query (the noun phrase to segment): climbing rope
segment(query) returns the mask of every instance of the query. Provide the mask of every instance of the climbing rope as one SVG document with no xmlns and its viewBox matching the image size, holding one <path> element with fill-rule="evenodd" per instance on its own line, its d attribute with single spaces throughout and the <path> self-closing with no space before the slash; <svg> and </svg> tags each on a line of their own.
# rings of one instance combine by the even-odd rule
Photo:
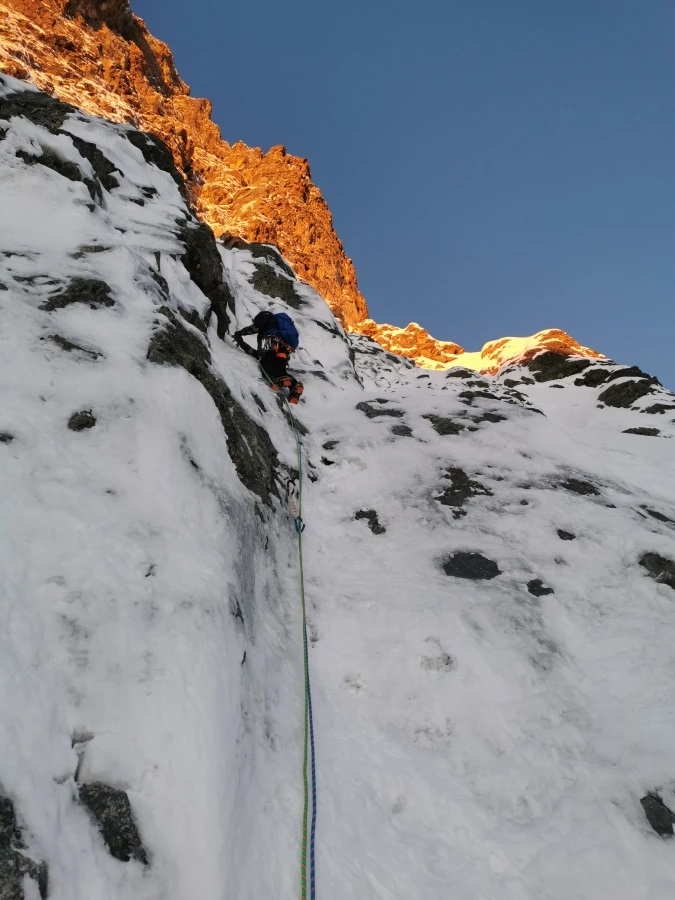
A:
<svg viewBox="0 0 675 900">
<path fill-rule="evenodd" d="M 305 527 L 302 517 L 302 445 L 293 414 L 286 398 L 284 397 L 290 422 L 295 438 L 298 458 L 297 505 L 292 490 L 292 483 L 289 481 L 289 502 L 294 518 L 295 528 L 298 539 L 298 548 L 302 620 L 305 697 L 304 723 L 303 778 L 304 795 L 301 857 L 301 900 L 307 900 L 307 864 L 309 860 L 309 900 L 315 900 L 316 894 L 315 841 L 317 811 L 316 784 L 316 763 L 308 647 L 305 592 L 302 547 L 302 533 Z M 311 764 L 311 788 L 312 808 L 309 832 L 309 849 L 308 846 L 308 827 L 310 787 L 308 769 Z"/>
<path fill-rule="evenodd" d="M 302 444 L 293 413 L 285 395 L 281 394 L 295 439 L 297 451 L 297 491 L 293 479 L 288 481 L 286 489 L 298 540 L 299 573 L 302 619 L 304 678 L 305 697 L 304 704 L 303 790 L 304 795 L 303 808 L 300 884 L 301 888 L 301 900 L 316 900 L 315 840 L 317 812 L 316 779 L 316 764 L 307 631 L 306 605 L 302 545 L 302 534 L 305 528 L 302 516 L 302 484 L 303 480 L 302 459 Z M 311 821 L 309 817 L 310 775 L 311 773 Z M 309 894 L 308 896 L 307 868 L 309 862 Z M 309 821 L 309 846 L 308 843 L 308 819 Z"/>
<path fill-rule="evenodd" d="M 304 681 L 305 694 L 304 707 L 303 789 L 304 794 L 303 809 L 301 859 L 301 900 L 308 900 L 307 867 L 309 861 L 309 899 L 316 900 L 315 838 L 317 813 L 315 748 L 308 649 L 306 605 L 302 548 L 302 533 L 306 527 L 302 519 L 302 445 L 296 422 L 286 395 L 280 392 L 296 442 L 298 471 L 296 492 L 293 478 L 287 482 L 286 489 L 298 540 L 298 549 L 303 641 Z M 309 825 L 309 847 L 308 840 L 309 800 L 310 792 L 310 772 L 311 774 L 311 819 Z M 262 367 L 261 370 L 271 386 L 276 387 Z"/>
</svg>

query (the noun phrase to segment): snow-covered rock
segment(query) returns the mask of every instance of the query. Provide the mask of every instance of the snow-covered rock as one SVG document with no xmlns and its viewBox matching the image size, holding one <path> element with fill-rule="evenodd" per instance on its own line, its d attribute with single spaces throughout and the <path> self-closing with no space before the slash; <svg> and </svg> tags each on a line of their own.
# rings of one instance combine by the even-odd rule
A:
<svg viewBox="0 0 675 900">
<path fill-rule="evenodd" d="M 672 472 L 675 398 L 643 373 L 605 360 L 535 357 L 488 378 L 463 369 L 424 372 L 365 337 L 346 334 L 325 303 L 270 246 L 217 244 L 193 216 L 163 146 L 130 128 L 93 118 L 4 77 L 0 91 L 0 468 L 2 612 L 0 639 L 0 865 L 0 897 L 47 895 L 55 900 L 289 900 L 299 894 L 304 698 L 297 538 L 285 488 L 299 468 L 286 408 L 228 336 L 264 308 L 291 313 L 302 337 L 291 367 L 306 389 L 295 413 L 302 438 L 304 563 L 318 766 L 317 896 L 328 899 L 663 900 L 675 894 L 674 845 L 664 840 L 675 806 L 675 587 L 675 478 Z"/>
</svg>

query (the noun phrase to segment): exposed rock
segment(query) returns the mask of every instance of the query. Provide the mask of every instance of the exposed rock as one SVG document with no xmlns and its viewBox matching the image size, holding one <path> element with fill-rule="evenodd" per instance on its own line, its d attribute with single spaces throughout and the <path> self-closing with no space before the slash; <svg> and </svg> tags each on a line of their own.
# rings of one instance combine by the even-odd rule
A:
<svg viewBox="0 0 675 900">
<path fill-rule="evenodd" d="M 32 91 L 24 91 L 0 99 L 0 119 L 8 120 L 15 116 L 23 117 L 54 134 L 58 133 L 62 127 L 67 116 L 77 112 L 77 108 L 45 93 Z M 0 36 L 3 30 L 0 26 Z M 2 49 L 0 45 L 0 54 Z"/>
<path fill-rule="evenodd" d="M 215 313 L 217 320 L 217 333 L 219 338 L 223 339 L 230 323 L 229 311 L 234 309 L 234 300 L 228 286 L 224 281 L 222 261 L 211 229 L 205 224 L 192 223 L 187 223 L 182 232 L 181 237 L 185 245 L 185 252 L 181 259 L 192 280 L 211 301 L 211 311 Z M 199 330 L 205 330 L 204 326 Z"/>
<path fill-rule="evenodd" d="M 461 401 L 467 405 L 473 405 L 475 399 L 485 399 L 494 401 L 498 401 L 499 397 L 490 391 L 486 390 L 475 390 L 473 391 L 463 391 L 458 396 Z"/>
<path fill-rule="evenodd" d="M 661 430 L 657 428 L 641 427 L 635 427 L 626 429 L 621 433 L 633 434 L 645 436 L 658 436 L 661 434 Z"/>
<path fill-rule="evenodd" d="M 329 440 L 322 445 L 322 448 L 329 451 L 333 449 L 340 444 L 340 440 Z"/>
<path fill-rule="evenodd" d="M 362 509 L 355 514 L 354 519 L 357 520 L 366 519 L 372 532 L 377 535 L 382 534 L 386 532 L 386 528 L 379 523 L 378 517 L 376 511 L 371 509 L 367 510 Z"/>
<path fill-rule="evenodd" d="M 71 280 L 65 289 L 58 293 L 53 295 L 39 307 L 43 311 L 52 311 L 63 308 L 73 303 L 86 303 L 93 309 L 104 307 L 110 307 L 114 305 L 114 300 L 111 295 L 111 289 L 106 283 L 98 279 L 77 277 Z"/>
<path fill-rule="evenodd" d="M 600 492 L 596 486 L 591 483 L 584 480 L 571 477 L 560 482 L 560 486 L 569 491 L 577 494 L 589 496 L 596 496 L 600 495 Z"/>
<path fill-rule="evenodd" d="M 0 65 L 7 74 L 30 79 L 39 87 L 54 93 L 88 112 L 116 121 L 132 123 L 165 143 L 202 218 L 220 235 L 224 230 L 256 243 L 277 245 L 299 275 L 319 291 L 344 321 L 356 323 L 367 316 L 366 306 L 357 286 L 355 270 L 334 230 L 331 214 L 318 188 L 312 182 L 308 161 L 288 154 L 282 146 L 267 151 L 225 142 L 211 119 L 211 102 L 190 97 L 187 85 L 180 79 L 167 46 L 150 34 L 143 23 L 122 0 L 67 0 L 6 0 L 7 13 L 0 20 Z M 137 145 L 147 160 L 170 172 L 159 148 L 151 148 L 140 134 Z"/>
<path fill-rule="evenodd" d="M 457 422 L 451 419 L 431 414 L 426 414 L 421 417 L 430 421 L 435 431 L 441 435 L 457 435 L 466 427 L 461 422 Z"/>
<path fill-rule="evenodd" d="M 101 187 L 109 192 L 118 187 L 120 183 L 118 176 L 122 175 L 117 168 L 104 154 L 98 146 L 75 135 L 68 134 L 69 139 L 80 153 L 91 165 L 98 183 L 96 193 L 97 199 L 101 200 L 102 194 Z M 134 144 L 133 136 L 139 133 L 135 131 L 130 131 L 127 136 L 130 142 Z"/>
<path fill-rule="evenodd" d="M 71 181 L 83 183 L 87 186 L 91 199 L 100 199 L 97 195 L 97 186 L 91 179 L 86 179 L 82 171 L 75 163 L 65 160 L 49 148 L 43 146 L 39 155 L 31 154 L 24 150 L 20 149 L 15 154 L 28 166 L 40 165 Z"/>
<path fill-rule="evenodd" d="M 590 359 L 573 358 L 566 354 L 548 350 L 537 354 L 526 364 L 538 382 L 545 382 L 564 378 L 581 373 L 591 365 Z"/>
<path fill-rule="evenodd" d="M 177 169 L 170 151 L 162 139 L 155 135 L 134 128 L 128 131 L 126 139 L 141 152 L 146 163 L 153 165 L 170 175 L 176 184 L 183 199 L 188 200 L 188 196 L 183 178 Z"/>
<path fill-rule="evenodd" d="M 436 340 L 415 322 L 403 328 L 373 323 L 357 284 L 354 268 L 335 232 L 329 208 L 312 179 L 308 160 L 288 154 L 282 145 L 266 151 L 224 141 L 212 119 L 210 101 L 191 97 L 188 86 L 180 79 L 168 47 L 149 33 L 143 21 L 131 12 L 124 0 L 5 0 L 6 14 L 0 18 L 0 68 L 9 75 L 33 81 L 37 86 L 88 112 L 118 122 L 132 123 L 142 131 L 129 133 L 147 161 L 170 173 L 194 201 L 200 217 L 226 239 L 250 241 L 260 256 L 271 258 L 268 246 L 275 245 L 290 262 L 295 273 L 325 297 L 334 313 L 348 329 L 371 336 L 387 350 L 433 369 L 460 364 L 462 348 L 453 342 Z M 559 329 L 550 329 L 526 339 L 499 339 L 482 347 L 477 368 L 493 374 L 508 361 L 544 347 L 553 351 L 592 356 L 600 355 L 580 345 Z M 43 95 L 31 94 L 27 102 L 42 107 L 32 113 L 32 120 L 58 131 L 70 109 Z M 22 105 L 13 97 L 14 110 Z M 164 143 L 173 158 L 170 165 Z"/>
<path fill-rule="evenodd" d="M 664 514 L 658 511 L 654 510 L 650 508 L 645 505 L 641 505 L 640 509 L 653 518 L 659 521 L 675 526 L 675 521 Z"/>
<path fill-rule="evenodd" d="M 446 575 L 465 579 L 478 580 L 490 580 L 502 573 L 497 564 L 493 561 L 476 552 L 458 551 L 448 556 L 442 563 L 442 568 Z"/>
<path fill-rule="evenodd" d="M 380 416 L 401 417 L 404 415 L 404 411 L 398 408 L 385 406 L 389 401 L 385 399 L 376 399 L 371 402 L 363 401 L 356 404 L 356 409 L 363 412 L 368 418 L 375 418 Z M 376 407 L 374 404 L 380 404 Z"/>
<path fill-rule="evenodd" d="M 636 366 L 629 367 L 623 367 L 617 370 L 610 371 L 607 381 L 613 381 L 624 377 L 644 379 L 648 380 L 651 383 L 660 386 L 660 382 L 657 378 L 646 373 Z"/>
<path fill-rule="evenodd" d="M 574 380 L 574 384 L 577 386 L 597 387 L 609 380 L 611 372 L 603 367 L 596 366 L 586 370 L 582 376 Z"/>
<path fill-rule="evenodd" d="M 478 424 L 485 422 L 495 423 L 507 420 L 507 417 L 498 413 L 487 411 L 478 416 L 472 416 L 472 421 Z"/>
<path fill-rule="evenodd" d="M 99 782 L 79 785 L 79 794 L 81 802 L 88 808 L 98 825 L 101 834 L 112 856 L 117 859 L 124 862 L 134 859 L 144 864 L 148 864 L 148 858 L 135 822 L 127 794 L 122 791 Z"/>
<path fill-rule="evenodd" d="M 71 415 L 68 422 L 68 427 L 69 429 L 77 432 L 89 429 L 94 427 L 97 420 L 93 415 L 91 410 L 82 410 Z"/>
<path fill-rule="evenodd" d="M 675 590 L 675 561 L 654 552 L 648 552 L 643 554 L 639 561 L 640 564 L 654 580 L 664 584 Z"/>
<path fill-rule="evenodd" d="M 557 532 L 558 535 L 561 540 L 567 541 L 576 540 L 576 535 L 572 533 L 562 529 L 558 529 Z"/>
<path fill-rule="evenodd" d="M 461 508 L 466 505 L 467 501 L 473 497 L 480 495 L 492 496 L 492 492 L 477 481 L 471 478 L 465 471 L 458 467 L 448 467 L 443 477 L 450 480 L 451 484 L 443 488 L 440 494 L 433 498 L 443 505 L 454 507 L 453 515 L 456 519 L 465 514 Z"/>
<path fill-rule="evenodd" d="M 655 792 L 651 792 L 639 800 L 642 806 L 646 817 L 650 825 L 655 832 L 661 836 L 666 837 L 672 837 L 674 833 L 673 824 L 675 821 L 675 816 L 671 810 L 666 806 L 660 796 Z"/>
<path fill-rule="evenodd" d="M 245 245 L 254 258 L 263 258 L 273 263 L 281 269 L 289 278 L 294 279 L 295 277 L 293 270 L 284 259 L 278 248 L 272 245 L 253 242 Z"/>
<path fill-rule="evenodd" d="M 420 364 L 424 365 L 429 360 L 443 365 L 454 361 L 458 354 L 463 352 L 463 348 L 454 342 L 438 341 L 431 337 L 426 330 L 416 323 L 410 323 L 404 329 L 385 324 L 381 325 L 368 318 L 364 318 L 361 322 L 350 324 L 353 329 L 375 340 L 387 350 L 397 355 L 413 359 Z"/>
<path fill-rule="evenodd" d="M 3 430 L 0 434 L 0 443 L 10 444 L 15 438 L 14 434 L 4 431 Z"/>
<path fill-rule="evenodd" d="M 392 433 L 398 436 L 412 437 L 413 433 L 412 429 L 408 426 L 404 424 L 396 424 L 391 428 Z"/>
<path fill-rule="evenodd" d="M 654 383 L 650 380 L 643 379 L 639 380 L 631 380 L 612 385 L 598 395 L 598 402 L 614 408 L 628 408 L 635 402 L 642 397 L 654 391 Z"/>
<path fill-rule="evenodd" d="M 74 343 L 60 335 L 56 334 L 51 334 L 41 339 L 48 340 L 54 343 L 66 352 L 73 352 L 93 360 L 100 358 L 102 354 L 92 350 L 89 350 Z"/>
<path fill-rule="evenodd" d="M 529 593 L 536 597 L 539 597 L 554 594 L 554 590 L 547 586 L 545 586 L 541 579 L 533 579 L 528 582 L 527 586 Z"/>
<path fill-rule="evenodd" d="M 155 363 L 182 367 L 206 389 L 217 407 L 226 436 L 228 450 L 235 466 L 238 475 L 243 484 L 259 496 L 267 505 L 271 505 L 271 495 L 276 493 L 274 475 L 277 463 L 277 454 L 272 442 L 264 428 L 254 421 L 237 402 L 226 385 L 211 369 L 210 351 L 203 339 L 185 326 L 169 307 L 160 307 L 158 311 L 165 317 L 149 343 L 147 359 Z"/>
<path fill-rule="evenodd" d="M 640 411 L 643 413 L 652 414 L 661 414 L 675 410 L 675 405 L 669 404 L 658 403 L 650 406 Z"/>
<path fill-rule="evenodd" d="M 46 864 L 36 862 L 22 852 L 26 848 L 18 825 L 13 804 L 8 797 L 0 795 L 0 900 L 24 900 L 25 894 L 23 888 L 24 876 L 27 875 L 36 882 L 41 898 L 48 897 L 48 872 Z"/>
<path fill-rule="evenodd" d="M 305 301 L 300 298 L 295 289 L 293 280 L 279 273 L 271 266 L 264 263 L 256 264 L 255 271 L 250 280 L 251 283 L 258 292 L 271 297 L 280 299 L 286 304 L 295 309 L 299 309 L 306 305 Z"/>
</svg>

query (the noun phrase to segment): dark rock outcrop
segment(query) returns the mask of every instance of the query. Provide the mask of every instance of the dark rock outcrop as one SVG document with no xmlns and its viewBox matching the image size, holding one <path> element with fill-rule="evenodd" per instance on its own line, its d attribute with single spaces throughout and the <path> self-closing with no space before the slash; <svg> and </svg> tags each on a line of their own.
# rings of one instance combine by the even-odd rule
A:
<svg viewBox="0 0 675 900">
<path fill-rule="evenodd" d="M 545 585 L 544 584 L 541 579 L 533 579 L 528 582 L 527 586 L 529 593 L 536 597 L 546 596 L 554 593 L 553 589 Z"/>
<path fill-rule="evenodd" d="M 114 300 L 112 296 L 110 287 L 104 282 L 99 279 L 76 277 L 69 282 L 65 289 L 53 295 L 39 307 L 44 311 L 52 311 L 63 308 L 74 303 L 87 303 L 91 309 L 103 307 L 110 307 L 114 305 Z"/>
<path fill-rule="evenodd" d="M 83 347 L 58 334 L 46 335 L 42 340 L 47 340 L 52 342 L 63 350 L 67 352 L 76 354 L 95 361 L 103 355 L 100 353 Z"/>
<path fill-rule="evenodd" d="M 591 483 L 582 479 L 571 477 L 565 479 L 560 482 L 560 486 L 566 490 L 580 495 L 589 496 L 596 496 L 600 495 L 599 489 Z"/>
<path fill-rule="evenodd" d="M 181 259 L 192 280 L 211 301 L 211 311 L 215 313 L 217 320 L 217 333 L 219 338 L 223 339 L 229 327 L 230 320 L 229 311 L 234 310 L 234 299 L 224 279 L 222 263 L 212 231 L 206 224 L 197 224 L 193 222 L 184 227 L 180 236 L 185 245 L 185 251 Z M 204 331 L 205 327 L 196 326 Z M 208 324 L 209 313 L 205 324 Z"/>
<path fill-rule="evenodd" d="M 91 410 L 83 410 L 72 414 L 68 422 L 68 427 L 69 429 L 77 432 L 90 429 L 94 427 L 97 421 Z"/>
<path fill-rule="evenodd" d="M 458 435 L 466 427 L 461 423 L 449 418 L 431 414 L 425 414 L 422 417 L 430 422 L 437 433 L 441 435 Z"/>
<path fill-rule="evenodd" d="M 385 406 L 390 401 L 378 398 L 370 402 L 364 401 L 357 403 L 355 408 L 364 413 L 369 418 L 376 418 L 382 416 L 386 416 L 399 418 L 404 415 L 404 411 L 398 408 Z M 373 405 L 378 403 L 378 406 Z"/>
<path fill-rule="evenodd" d="M 398 436 L 412 437 L 413 433 L 412 429 L 408 426 L 404 424 L 396 424 L 391 428 L 392 433 Z"/>
<path fill-rule="evenodd" d="M 25 846 L 12 801 L 6 796 L 0 795 L 0 900 L 24 900 L 23 882 L 26 874 L 37 883 L 41 899 L 48 897 L 48 872 L 46 864 L 35 861 L 24 853 Z"/>
<path fill-rule="evenodd" d="M 576 535 L 563 529 L 558 529 L 557 534 L 560 539 L 564 541 L 571 541 L 576 539 Z"/>
<path fill-rule="evenodd" d="M 646 436 L 659 436 L 661 433 L 660 429 L 656 428 L 644 427 L 635 427 L 631 428 L 625 429 L 622 433 L 632 434 Z"/>
<path fill-rule="evenodd" d="M 357 520 L 366 519 L 372 532 L 377 535 L 385 533 L 386 529 L 379 522 L 376 511 L 371 509 L 367 510 L 362 509 L 356 512 L 353 519 Z"/>
<path fill-rule="evenodd" d="M 471 498 L 480 495 L 492 496 L 492 491 L 484 486 L 478 481 L 470 477 L 465 471 L 458 467 L 448 467 L 443 476 L 451 482 L 448 486 L 444 486 L 440 493 L 433 498 L 438 502 L 453 508 L 453 517 L 458 518 L 467 513 L 462 509 Z"/>
<path fill-rule="evenodd" d="M 301 309 L 306 304 L 295 290 L 293 280 L 279 273 L 271 266 L 265 263 L 258 263 L 255 267 L 255 271 L 249 281 L 257 291 L 267 296 L 279 299 L 294 309 Z"/>
<path fill-rule="evenodd" d="M 591 363 L 589 359 L 574 358 L 552 351 L 544 351 L 533 358 L 526 364 L 533 374 L 537 382 L 545 382 L 560 379 L 579 374 L 589 367 Z"/>
<path fill-rule="evenodd" d="M 654 384 L 656 380 L 639 379 L 641 380 L 631 380 L 611 385 L 598 396 L 598 402 L 614 408 L 628 408 L 639 399 L 648 394 L 654 392 Z"/>
<path fill-rule="evenodd" d="M 81 802 L 87 807 L 98 825 L 102 837 L 113 857 L 124 862 L 134 859 L 144 864 L 148 864 L 148 857 L 135 822 L 127 794 L 122 791 L 99 782 L 79 785 L 79 794 Z"/>
<path fill-rule="evenodd" d="M 501 571 L 496 563 L 477 552 L 458 551 L 448 556 L 442 563 L 442 568 L 446 575 L 465 579 L 478 580 L 490 580 L 500 575 Z"/>
<path fill-rule="evenodd" d="M 647 572 L 649 576 L 658 582 L 666 585 L 675 590 L 675 561 L 654 552 L 647 552 L 641 556 L 639 563 Z"/>
<path fill-rule="evenodd" d="M 189 373 L 207 390 L 218 410 L 226 437 L 228 450 L 240 479 L 244 485 L 259 496 L 267 505 L 271 505 L 271 495 L 276 493 L 274 476 L 277 463 L 277 454 L 272 442 L 264 428 L 251 419 L 235 399 L 226 384 L 212 371 L 210 351 L 204 339 L 187 326 L 167 307 L 161 307 L 158 311 L 164 316 L 150 342 L 147 353 L 147 359 L 157 364 L 179 366 Z"/>
<path fill-rule="evenodd" d="M 651 792 L 639 800 L 649 823 L 653 830 L 662 837 L 672 837 L 674 833 L 673 825 L 675 822 L 675 816 L 671 810 L 665 805 L 661 797 L 655 792 Z"/>
</svg>

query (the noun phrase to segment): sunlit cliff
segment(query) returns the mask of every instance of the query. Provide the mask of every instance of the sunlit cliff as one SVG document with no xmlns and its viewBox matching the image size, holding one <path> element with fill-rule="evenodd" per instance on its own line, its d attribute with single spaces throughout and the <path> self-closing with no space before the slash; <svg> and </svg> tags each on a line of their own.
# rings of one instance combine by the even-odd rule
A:
<svg viewBox="0 0 675 900">
<path fill-rule="evenodd" d="M 486 344 L 480 352 L 468 353 L 456 343 L 436 340 L 414 322 L 403 329 L 372 321 L 358 287 L 355 269 L 334 229 L 331 213 L 318 187 L 312 182 L 309 161 L 289 154 L 279 145 L 266 151 L 223 140 L 211 116 L 211 102 L 193 97 L 178 73 L 169 48 L 150 34 L 143 21 L 132 13 L 126 0 L 1 0 L 0 5 L 0 71 L 28 81 L 87 112 L 113 121 L 130 123 L 160 138 L 168 145 L 200 217 L 209 224 L 217 236 L 227 233 L 247 241 L 275 244 L 292 264 L 297 275 L 318 290 L 347 329 L 369 336 L 391 352 L 413 359 L 422 368 L 443 368 L 459 364 L 485 372 L 493 372 L 520 353 L 543 347 L 574 355 L 600 356 L 559 330 L 543 331 L 530 338 L 506 338 Z"/>
</svg>

